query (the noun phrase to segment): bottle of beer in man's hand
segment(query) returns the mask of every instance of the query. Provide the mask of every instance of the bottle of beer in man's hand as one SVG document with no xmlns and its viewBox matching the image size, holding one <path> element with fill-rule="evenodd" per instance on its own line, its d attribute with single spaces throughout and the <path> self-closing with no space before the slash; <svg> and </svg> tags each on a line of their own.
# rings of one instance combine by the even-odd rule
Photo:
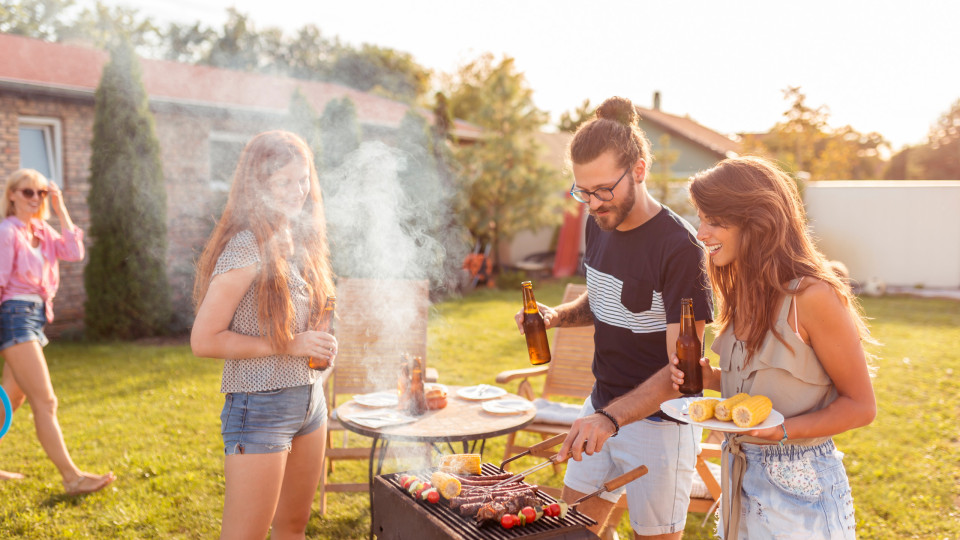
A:
<svg viewBox="0 0 960 540">
<path fill-rule="evenodd" d="M 534 365 L 541 365 L 551 361 L 551 355 L 544 322 L 533 293 L 531 281 L 525 281 L 521 283 L 522 288 L 524 308 L 522 325 L 526 339 L 530 361 Z"/>
<path fill-rule="evenodd" d="M 336 296 L 328 296 L 320 316 L 320 319 L 315 330 L 333 334 L 333 321 L 336 304 Z M 328 360 L 314 357 L 309 357 L 308 362 L 308 366 L 312 369 L 322 371 L 328 368 L 330 364 Z"/>
<path fill-rule="evenodd" d="M 702 393 L 703 386 L 702 370 L 700 364 L 702 349 L 701 343 L 697 335 L 693 310 L 693 299 L 684 297 L 681 301 L 682 316 L 679 336 L 676 343 L 676 354 L 679 360 L 679 368 L 684 374 L 684 381 L 679 389 L 681 393 L 689 395 Z"/>
</svg>

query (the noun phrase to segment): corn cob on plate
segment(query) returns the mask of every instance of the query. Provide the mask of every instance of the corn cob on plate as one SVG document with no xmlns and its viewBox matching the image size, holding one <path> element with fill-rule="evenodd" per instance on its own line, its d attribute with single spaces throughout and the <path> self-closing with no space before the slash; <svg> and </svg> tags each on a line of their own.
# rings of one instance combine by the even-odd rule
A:
<svg viewBox="0 0 960 540">
<path fill-rule="evenodd" d="M 669 416 L 679 421 L 696 425 L 711 430 L 723 432 L 743 432 L 777 426 L 784 422 L 784 415 L 772 408 L 764 420 L 757 424 L 749 427 L 739 427 L 732 421 L 724 421 L 713 418 L 698 422 L 692 420 L 689 410 L 691 403 L 711 398 L 691 397 L 682 397 L 663 402 L 660 409 Z"/>
</svg>

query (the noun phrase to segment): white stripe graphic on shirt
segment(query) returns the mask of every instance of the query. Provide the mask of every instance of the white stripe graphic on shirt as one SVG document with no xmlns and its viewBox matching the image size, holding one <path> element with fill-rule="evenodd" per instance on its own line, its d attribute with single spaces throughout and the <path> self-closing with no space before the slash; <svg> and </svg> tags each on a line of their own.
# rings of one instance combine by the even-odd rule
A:
<svg viewBox="0 0 960 540">
<path fill-rule="evenodd" d="M 586 275 L 590 307 L 596 319 L 606 324 L 617 327 L 627 329 L 634 333 L 647 333 L 662 332 L 666 330 L 666 319 L 662 296 L 662 292 L 653 291 L 650 310 L 639 313 L 632 312 L 623 305 L 621 301 L 623 282 L 615 277 L 586 266 Z"/>
</svg>

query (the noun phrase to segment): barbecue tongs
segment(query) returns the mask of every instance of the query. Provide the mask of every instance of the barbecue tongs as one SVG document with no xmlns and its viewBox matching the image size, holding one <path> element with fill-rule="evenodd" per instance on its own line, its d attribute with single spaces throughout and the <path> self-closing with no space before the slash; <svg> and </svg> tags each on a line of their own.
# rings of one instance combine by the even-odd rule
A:
<svg viewBox="0 0 960 540">
<path fill-rule="evenodd" d="M 526 450 L 502 461 L 499 466 L 500 470 L 503 471 L 506 464 L 519 458 L 529 455 L 542 458 L 551 458 L 552 464 L 552 457 L 556 456 L 549 449 L 563 442 L 567 435 L 567 432 L 550 438 L 531 446 Z"/>
</svg>

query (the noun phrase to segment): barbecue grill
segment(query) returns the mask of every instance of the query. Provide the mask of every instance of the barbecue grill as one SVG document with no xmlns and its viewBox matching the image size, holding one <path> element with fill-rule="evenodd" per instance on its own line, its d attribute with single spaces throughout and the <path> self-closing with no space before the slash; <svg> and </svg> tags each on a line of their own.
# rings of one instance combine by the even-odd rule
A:
<svg viewBox="0 0 960 540">
<path fill-rule="evenodd" d="M 588 539 L 595 540 L 599 538 L 587 528 L 596 524 L 594 520 L 572 509 L 562 521 L 559 517 L 549 517 L 545 515 L 531 524 L 505 529 L 497 523 L 488 523 L 478 527 L 473 517 L 463 516 L 448 507 L 444 499 L 436 504 L 413 499 L 401 486 L 398 479 L 401 473 L 379 475 L 374 479 L 372 508 L 376 509 L 372 517 L 373 533 L 381 540 L 407 539 L 426 540 L 440 539 L 495 540 L 519 538 L 528 539 Z M 482 464 L 482 475 L 496 475 L 502 472 L 491 464 Z M 544 505 L 559 501 L 542 492 L 538 492 L 537 496 Z M 428 472 L 424 471 L 417 476 L 429 478 Z"/>
</svg>

